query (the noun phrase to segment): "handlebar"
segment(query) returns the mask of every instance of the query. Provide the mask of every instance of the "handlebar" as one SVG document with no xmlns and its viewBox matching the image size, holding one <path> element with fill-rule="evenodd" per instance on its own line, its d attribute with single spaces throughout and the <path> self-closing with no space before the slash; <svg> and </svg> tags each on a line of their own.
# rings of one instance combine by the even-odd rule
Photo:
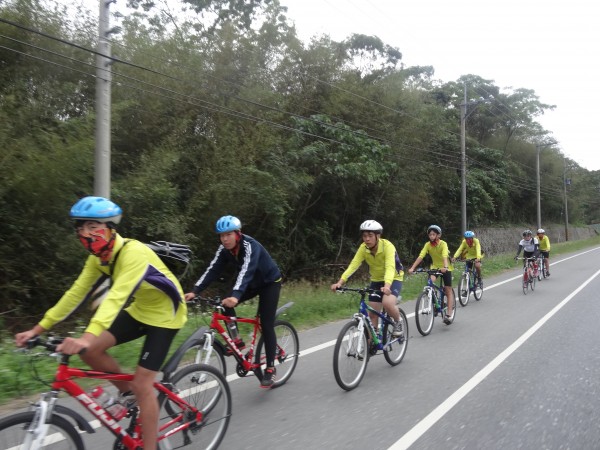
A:
<svg viewBox="0 0 600 450">
<path fill-rule="evenodd" d="M 418 268 L 413 272 L 416 273 L 426 273 L 430 276 L 443 276 L 444 274 L 438 269 L 428 269 Z"/>
<path fill-rule="evenodd" d="M 356 292 L 362 295 L 368 294 L 372 295 L 377 294 L 382 294 L 379 290 L 366 287 L 364 288 L 356 288 L 342 287 L 338 287 L 337 289 L 336 287 L 336 292 L 344 293 L 345 292 Z"/>
<path fill-rule="evenodd" d="M 37 337 L 32 338 L 27 341 L 25 346 L 22 350 L 30 350 L 38 346 L 43 347 L 49 351 L 55 353 L 57 352 L 57 348 L 65 339 L 61 337 L 55 337 L 51 336 L 44 340 L 39 336 L 35 336 Z"/>
<path fill-rule="evenodd" d="M 519 260 L 535 261 L 540 258 L 538 257 L 517 257 L 514 259 Z"/>
</svg>

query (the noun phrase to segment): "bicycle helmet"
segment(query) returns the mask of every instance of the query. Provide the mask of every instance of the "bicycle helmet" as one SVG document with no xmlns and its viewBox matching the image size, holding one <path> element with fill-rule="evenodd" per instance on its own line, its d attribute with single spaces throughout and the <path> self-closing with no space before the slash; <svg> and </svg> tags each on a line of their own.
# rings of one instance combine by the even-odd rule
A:
<svg viewBox="0 0 600 450">
<path fill-rule="evenodd" d="M 532 231 L 528 229 L 524 231 L 523 230 L 522 236 L 524 237 L 530 235 L 532 235 Z"/>
<path fill-rule="evenodd" d="M 440 227 L 436 225 L 430 225 L 427 230 L 427 234 L 428 234 L 432 231 L 434 231 L 439 235 L 443 234 L 442 233 L 442 231 Z"/>
<path fill-rule="evenodd" d="M 464 237 L 468 239 L 473 238 L 475 237 L 475 233 L 472 231 L 467 231 L 464 233 Z"/>
<path fill-rule="evenodd" d="M 102 197 L 88 196 L 81 199 L 72 206 L 70 213 L 70 217 L 75 220 L 90 220 L 110 224 L 117 224 L 120 222 L 122 215 L 122 209 L 116 204 L 110 200 Z"/>
<path fill-rule="evenodd" d="M 537 230 L 537 234 L 545 234 L 545 230 L 541 228 Z"/>
<path fill-rule="evenodd" d="M 221 217 L 216 223 L 215 228 L 216 233 L 220 234 L 233 231 L 237 231 L 241 230 L 241 221 L 236 217 L 229 215 Z"/>
<path fill-rule="evenodd" d="M 360 230 L 361 232 L 366 231 L 375 232 L 373 233 L 381 234 L 383 230 L 383 229 L 382 225 L 378 222 L 374 220 L 365 220 L 360 226 Z"/>
</svg>

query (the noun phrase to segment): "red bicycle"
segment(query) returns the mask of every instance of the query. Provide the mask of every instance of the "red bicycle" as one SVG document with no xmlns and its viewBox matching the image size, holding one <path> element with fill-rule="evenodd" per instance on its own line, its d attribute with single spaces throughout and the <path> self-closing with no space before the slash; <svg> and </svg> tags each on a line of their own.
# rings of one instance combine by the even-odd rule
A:
<svg viewBox="0 0 600 450">
<path fill-rule="evenodd" d="M 29 450 L 46 448 L 84 450 L 84 444 L 80 432 L 95 433 L 94 428 L 76 411 L 58 403 L 59 392 L 63 391 L 76 400 L 117 438 L 112 449 L 121 450 L 127 449 L 134 450 L 141 449 L 144 445 L 141 425 L 139 421 L 139 407 L 135 405 L 129 408 L 125 417 L 130 419 L 128 425 L 117 420 L 74 380 L 78 378 L 96 379 L 114 381 L 133 381 L 133 374 L 121 374 L 74 368 L 69 365 L 70 355 L 58 354 L 60 361 L 49 392 L 42 394 L 40 400 L 32 406 L 32 410 L 11 415 L 0 420 L 0 442 L 3 449 L 20 449 Z M 231 396 L 228 384 L 221 373 L 211 366 L 201 365 L 189 365 L 172 374 L 176 367 L 172 358 L 163 368 L 163 380 L 154 384 L 161 410 L 158 440 L 162 448 L 175 448 L 193 443 L 193 449 L 216 449 L 225 435 L 231 415 Z M 39 345 L 51 352 L 50 356 L 56 356 L 56 348 L 63 340 L 59 338 L 51 338 L 45 341 L 38 337 L 28 342 L 28 351 Z"/>
<path fill-rule="evenodd" d="M 525 263 L 523 267 L 523 272 L 522 285 L 523 292 L 526 296 L 529 288 L 532 292 L 535 290 L 536 282 L 539 274 L 538 271 L 537 259 L 533 257 L 521 258 L 516 258 L 519 260 L 525 260 Z"/>
<path fill-rule="evenodd" d="M 199 328 L 179 347 L 183 353 L 177 362 L 179 367 L 189 364 L 196 364 L 201 363 L 215 366 L 223 375 L 227 374 L 225 356 L 231 356 L 237 361 L 236 372 L 239 377 L 246 377 L 251 371 L 261 382 L 266 362 L 264 339 L 261 333 L 260 318 L 258 314 L 253 318 L 230 316 L 224 315 L 224 308 L 219 297 L 210 298 L 196 297 L 190 301 L 187 305 L 195 305 L 201 310 L 207 307 L 212 310 L 210 324 Z M 277 374 L 273 387 L 279 387 L 288 381 L 296 367 L 299 354 L 299 341 L 297 332 L 291 323 L 284 320 L 275 319 L 275 329 L 277 340 L 275 363 Z M 253 329 L 249 346 L 240 350 L 227 331 L 227 324 L 236 324 L 243 323 L 252 325 Z M 289 302 L 276 310 L 276 317 L 280 316 L 283 312 L 294 304 Z M 215 334 L 221 335 L 224 343 L 216 339 Z"/>
</svg>

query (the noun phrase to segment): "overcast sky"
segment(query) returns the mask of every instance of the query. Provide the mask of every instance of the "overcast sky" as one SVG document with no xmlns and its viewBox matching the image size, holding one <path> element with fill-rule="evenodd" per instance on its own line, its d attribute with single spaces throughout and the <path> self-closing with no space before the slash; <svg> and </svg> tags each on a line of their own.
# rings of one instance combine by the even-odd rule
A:
<svg viewBox="0 0 600 450">
<path fill-rule="evenodd" d="M 543 103 L 556 105 L 556 109 L 538 119 L 544 128 L 550 131 L 564 154 L 589 170 L 600 170 L 600 140 L 596 134 L 600 126 L 599 54 L 600 32 L 600 3 L 592 0 L 539 0 L 427 0 L 280 0 L 288 9 L 288 17 L 295 22 L 299 36 L 306 40 L 315 34 L 329 34 L 333 40 L 341 40 L 353 33 L 375 35 L 402 52 L 404 66 L 427 65 L 435 68 L 435 77 L 443 81 L 454 81 L 462 75 L 471 74 L 492 80 L 501 88 L 507 87 L 532 89 Z"/>
</svg>

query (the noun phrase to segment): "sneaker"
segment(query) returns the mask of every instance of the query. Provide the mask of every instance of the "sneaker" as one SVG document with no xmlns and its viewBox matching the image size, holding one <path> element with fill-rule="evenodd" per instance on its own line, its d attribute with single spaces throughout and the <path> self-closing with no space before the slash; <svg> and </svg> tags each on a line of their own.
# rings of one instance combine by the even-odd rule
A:
<svg viewBox="0 0 600 450">
<path fill-rule="evenodd" d="M 241 338 L 237 338 L 233 340 L 233 341 L 237 348 L 241 351 L 245 348 L 245 344 Z M 227 345 L 225 356 L 229 356 L 233 355 L 234 351 L 228 346 Z"/>
<path fill-rule="evenodd" d="M 261 382 L 261 387 L 264 388 L 271 388 L 273 385 L 275 381 L 276 369 L 273 367 L 269 367 L 265 369 L 263 374 L 263 378 Z"/>
<path fill-rule="evenodd" d="M 402 336 L 403 331 L 402 328 L 402 323 L 401 321 L 397 321 L 393 327 L 392 336 L 396 338 Z"/>
</svg>

